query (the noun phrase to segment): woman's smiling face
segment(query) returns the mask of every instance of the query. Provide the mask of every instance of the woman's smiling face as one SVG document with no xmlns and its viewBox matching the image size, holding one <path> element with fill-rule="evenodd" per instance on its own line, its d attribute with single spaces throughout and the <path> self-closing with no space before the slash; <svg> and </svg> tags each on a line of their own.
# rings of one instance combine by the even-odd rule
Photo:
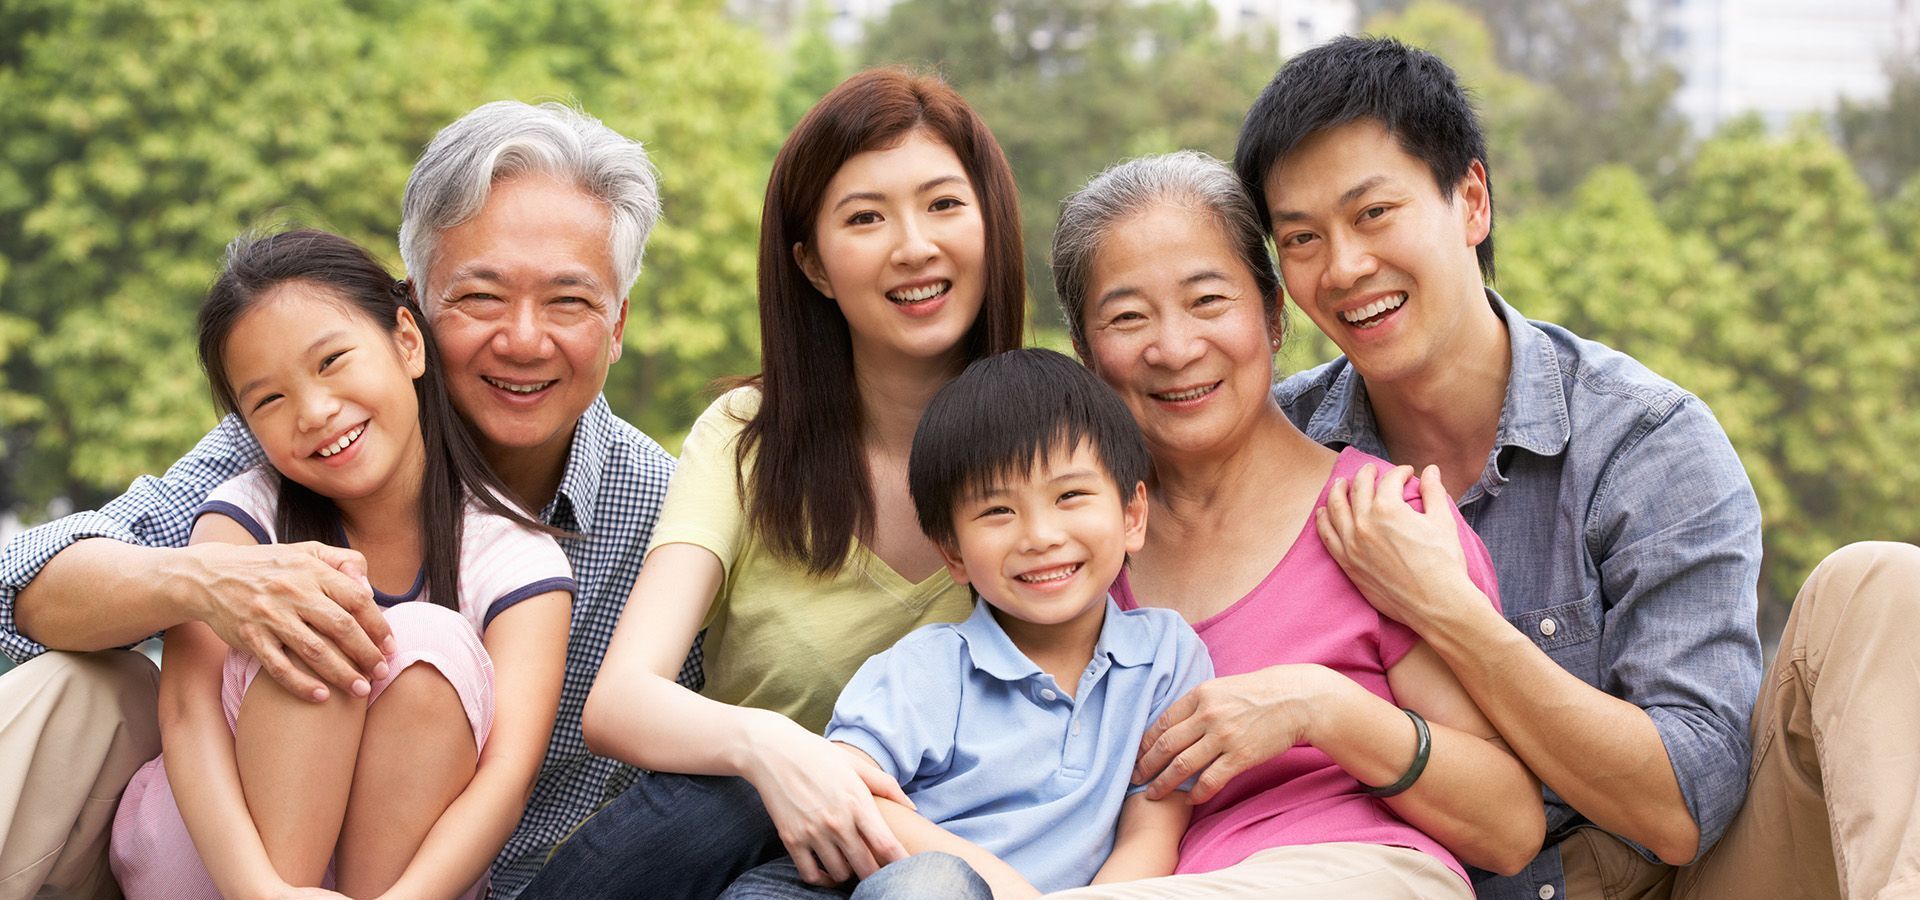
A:
<svg viewBox="0 0 1920 900">
<path fill-rule="evenodd" d="M 1084 323 L 1090 365 L 1130 408 L 1156 460 L 1214 453 L 1246 438 L 1270 397 L 1279 317 L 1267 314 L 1272 298 L 1264 297 L 1222 229 L 1210 215 L 1179 203 L 1161 202 L 1113 225 L 1093 258 Z"/>
<path fill-rule="evenodd" d="M 914 130 L 894 146 L 862 152 L 846 160 L 828 184 L 815 219 L 812 243 L 794 246 L 796 260 L 813 285 L 836 303 L 847 320 L 857 360 L 934 359 L 959 354 L 962 340 L 981 311 L 984 289 L 985 232 L 979 202 L 961 161 L 949 146 L 925 130 Z"/>
</svg>

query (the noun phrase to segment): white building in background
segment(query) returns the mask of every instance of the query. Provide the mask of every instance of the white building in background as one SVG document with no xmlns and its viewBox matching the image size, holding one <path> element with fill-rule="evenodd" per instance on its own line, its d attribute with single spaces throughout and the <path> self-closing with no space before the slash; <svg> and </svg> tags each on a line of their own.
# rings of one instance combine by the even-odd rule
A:
<svg viewBox="0 0 1920 900">
<path fill-rule="evenodd" d="M 1676 67 L 1684 79 L 1675 104 L 1703 134 L 1746 112 L 1758 112 L 1771 127 L 1778 127 L 1801 115 L 1832 111 L 1843 97 L 1860 103 L 1882 100 L 1888 91 L 1887 64 L 1891 58 L 1920 58 L 1920 0 L 1636 0 L 1633 6 L 1647 29 L 1653 52 Z"/>
<path fill-rule="evenodd" d="M 1211 0 L 1223 31 L 1229 34 L 1271 35 L 1281 58 L 1288 57 L 1357 28 L 1359 15 L 1356 3 L 1351 0 Z"/>
<path fill-rule="evenodd" d="M 1270 36 L 1283 58 L 1358 27 L 1358 12 L 1355 0 L 1207 0 L 1216 11 L 1222 31 L 1228 34 L 1250 34 L 1262 37 Z M 884 17 L 899 0 L 817 0 L 828 17 L 828 31 L 834 42 L 844 47 L 859 43 L 868 24 Z M 811 0 L 728 0 L 728 10 L 736 20 L 754 24 L 775 40 L 783 40 L 790 30 L 802 24 Z"/>
</svg>

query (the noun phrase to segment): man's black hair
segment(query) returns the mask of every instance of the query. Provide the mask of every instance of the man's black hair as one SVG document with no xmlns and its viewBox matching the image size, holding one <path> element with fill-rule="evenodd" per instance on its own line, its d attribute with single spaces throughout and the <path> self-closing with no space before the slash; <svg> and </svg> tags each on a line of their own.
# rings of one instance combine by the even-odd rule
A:
<svg viewBox="0 0 1920 900">
<path fill-rule="evenodd" d="M 1444 197 L 1451 197 L 1455 186 L 1476 159 L 1486 166 L 1486 141 L 1470 99 L 1453 70 L 1437 56 L 1387 37 L 1343 36 L 1291 57 L 1257 98 L 1242 124 L 1234 159 L 1234 170 L 1253 197 L 1263 229 L 1272 233 L 1271 213 L 1265 198 L 1265 180 L 1271 169 L 1314 133 L 1364 119 L 1377 120 L 1396 137 L 1404 151 L 1426 163 Z M 1477 247 L 1478 265 L 1486 281 L 1495 278 L 1491 220 L 1487 237 Z M 1489 175 L 1487 189 L 1491 209 L 1492 189 Z"/>
<path fill-rule="evenodd" d="M 922 530 L 935 542 L 951 548 L 956 540 L 954 509 L 967 499 L 1013 479 L 1024 479 L 1036 464 L 1057 449 L 1070 453 L 1085 440 L 1121 492 L 1122 505 L 1148 474 L 1152 462 L 1138 427 L 1120 399 L 1085 367 L 1056 351 L 1022 348 L 977 360 L 937 393 L 925 411 L 915 433 L 909 464 L 909 486 Z"/>
</svg>

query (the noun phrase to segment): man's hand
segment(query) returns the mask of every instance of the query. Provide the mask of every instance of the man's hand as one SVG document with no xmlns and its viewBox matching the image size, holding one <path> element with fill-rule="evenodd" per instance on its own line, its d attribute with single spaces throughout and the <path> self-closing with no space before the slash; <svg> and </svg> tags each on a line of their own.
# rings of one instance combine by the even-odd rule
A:
<svg viewBox="0 0 1920 900">
<path fill-rule="evenodd" d="M 363 556 L 356 551 L 315 543 L 247 545 L 210 542 L 193 544 L 183 551 L 190 563 L 185 569 L 194 598 L 195 618 L 209 626 L 230 647 L 249 652 L 261 661 L 263 670 L 295 696 L 323 702 L 329 696 L 328 683 L 359 697 L 370 693 L 370 680 L 384 677 L 393 639 L 385 619 L 372 597 Z"/>
<path fill-rule="evenodd" d="M 1376 480 L 1373 464 L 1363 465 L 1349 485 L 1337 480 L 1331 488 L 1326 506 L 1316 513 L 1316 527 L 1323 544 L 1363 595 L 1383 614 L 1423 634 L 1438 605 L 1451 599 L 1487 601 L 1470 580 L 1451 500 L 1440 479 L 1439 468 L 1430 465 L 1421 475 L 1419 487 L 1423 509 L 1417 512 L 1403 499 L 1407 483 L 1414 473 L 1411 467 L 1398 466 Z"/>
</svg>

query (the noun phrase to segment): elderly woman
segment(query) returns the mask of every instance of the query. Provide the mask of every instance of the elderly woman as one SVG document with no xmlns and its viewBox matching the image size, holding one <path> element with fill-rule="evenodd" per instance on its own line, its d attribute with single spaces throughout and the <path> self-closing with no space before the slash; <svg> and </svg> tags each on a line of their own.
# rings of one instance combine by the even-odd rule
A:
<svg viewBox="0 0 1920 900">
<path fill-rule="evenodd" d="M 1124 163 L 1100 175 L 1065 202 L 1053 247 L 1056 285 L 1077 350 L 1090 367 L 1125 400 L 1144 433 L 1155 463 L 1147 541 L 1113 589 L 1120 606 L 1162 606 L 1181 612 L 1208 645 L 1220 676 L 1191 692 L 1146 734 L 1134 776 L 1157 798 L 1190 779 L 1194 813 L 1176 876 L 1071 892 L 1069 896 L 1471 897 L 1465 865 L 1515 872 L 1535 855 L 1544 835 L 1537 783 L 1505 746 L 1440 658 L 1405 627 L 1378 614 L 1333 560 L 1312 523 L 1331 492 L 1370 484 L 1389 465 L 1351 448 L 1336 452 L 1318 445 L 1294 427 L 1269 396 L 1283 324 L 1279 286 L 1254 209 L 1230 170 L 1205 154 L 1183 152 Z M 1455 513 L 1459 542 L 1476 584 L 1492 599 L 1496 585 L 1486 550 Z M 1417 490 L 1398 476 L 1380 483 L 1418 503 Z"/>
</svg>

